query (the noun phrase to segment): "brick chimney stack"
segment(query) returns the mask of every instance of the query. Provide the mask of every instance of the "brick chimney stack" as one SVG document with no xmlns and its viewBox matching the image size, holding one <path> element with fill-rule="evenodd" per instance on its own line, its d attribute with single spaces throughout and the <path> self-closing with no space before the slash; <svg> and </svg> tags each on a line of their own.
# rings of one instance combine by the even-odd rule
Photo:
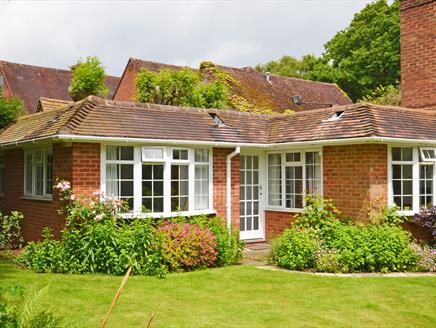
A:
<svg viewBox="0 0 436 328">
<path fill-rule="evenodd" d="M 436 109 L 436 0 L 401 0 L 400 5 L 401 47 L 401 93 L 402 91 L 401 105 L 405 107 L 416 108 L 425 108 Z"/>
</svg>

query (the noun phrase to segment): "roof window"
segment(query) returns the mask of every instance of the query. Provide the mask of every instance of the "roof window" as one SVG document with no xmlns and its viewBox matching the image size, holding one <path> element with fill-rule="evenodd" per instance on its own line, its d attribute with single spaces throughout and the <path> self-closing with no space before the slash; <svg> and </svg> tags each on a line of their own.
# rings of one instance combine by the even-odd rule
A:
<svg viewBox="0 0 436 328">
<path fill-rule="evenodd" d="M 227 126 L 224 122 L 217 114 L 213 113 L 209 113 L 209 114 L 218 127 L 225 127 Z"/>
<path fill-rule="evenodd" d="M 331 117 L 326 120 L 323 120 L 323 122 L 329 122 L 336 121 L 340 119 L 344 113 L 344 111 L 336 111 Z"/>
</svg>

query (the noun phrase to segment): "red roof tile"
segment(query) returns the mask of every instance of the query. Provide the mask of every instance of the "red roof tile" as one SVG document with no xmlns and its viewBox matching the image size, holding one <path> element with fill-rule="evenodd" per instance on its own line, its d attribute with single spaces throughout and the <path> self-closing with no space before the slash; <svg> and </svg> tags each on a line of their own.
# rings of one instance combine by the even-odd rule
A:
<svg viewBox="0 0 436 328">
<path fill-rule="evenodd" d="M 336 84 L 312 81 L 273 75 L 270 76 L 270 83 L 266 79 L 264 73 L 259 72 L 250 67 L 242 68 L 237 68 L 222 66 L 217 67 L 228 73 L 238 81 L 241 85 L 232 87 L 231 94 L 243 97 L 252 103 L 266 106 L 273 109 L 276 112 L 282 112 L 287 109 L 298 111 L 312 109 L 323 108 L 333 105 L 344 105 L 352 103 L 346 95 Z M 146 68 L 151 71 L 155 72 L 163 69 L 178 70 L 184 68 L 181 66 L 171 65 L 131 58 L 126 67 L 113 99 L 130 101 L 134 99 L 136 93 L 132 75 L 135 75 L 142 68 Z M 295 94 L 303 97 L 305 104 L 297 106 L 293 103 L 291 97 Z"/>
<path fill-rule="evenodd" d="M 44 97 L 53 98 L 61 100 L 71 100 L 68 90 L 71 78 L 71 71 L 67 70 L 44 67 L 29 65 L 13 63 L 5 61 L 0 61 L 0 75 L 4 77 L 4 82 L 10 91 L 12 95 L 22 100 L 24 104 L 24 111 L 32 113 L 36 112 L 39 98 Z M 119 77 L 107 76 L 106 84 L 110 91 L 108 96 L 111 100 L 120 79 Z"/>
<path fill-rule="evenodd" d="M 322 141 L 368 137 L 405 138 L 420 141 L 436 140 L 436 112 L 430 111 L 368 104 L 362 103 L 308 111 L 285 115 L 262 115 L 238 112 L 230 110 L 214 110 L 106 100 L 95 96 L 90 96 L 82 101 L 23 117 L 0 133 L 0 144 L 7 144 L 50 136 L 63 135 L 97 137 L 161 140 L 219 143 L 276 144 L 298 142 Z M 227 127 L 219 127 L 213 120 L 210 114 L 217 114 Z M 331 120 L 332 116 L 338 113 L 342 113 L 339 119 Z"/>
</svg>

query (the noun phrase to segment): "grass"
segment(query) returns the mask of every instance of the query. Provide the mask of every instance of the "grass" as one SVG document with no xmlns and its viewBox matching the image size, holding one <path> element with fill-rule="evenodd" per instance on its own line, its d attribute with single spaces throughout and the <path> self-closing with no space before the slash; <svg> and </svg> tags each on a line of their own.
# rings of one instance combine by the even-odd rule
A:
<svg viewBox="0 0 436 328">
<path fill-rule="evenodd" d="M 108 327 L 142 327 L 152 313 L 157 312 L 152 327 L 334 327 L 436 327 L 436 277 L 362 278 L 323 277 L 257 269 L 249 266 L 236 266 L 188 273 L 171 274 L 165 279 L 134 276 L 130 278 L 109 320 Z M 0 286 L 21 285 L 29 293 L 50 283 L 50 304 L 58 312 L 81 327 L 98 327 L 123 277 L 99 275 L 80 275 L 40 274 L 18 268 L 6 261 L 0 261 Z"/>
</svg>

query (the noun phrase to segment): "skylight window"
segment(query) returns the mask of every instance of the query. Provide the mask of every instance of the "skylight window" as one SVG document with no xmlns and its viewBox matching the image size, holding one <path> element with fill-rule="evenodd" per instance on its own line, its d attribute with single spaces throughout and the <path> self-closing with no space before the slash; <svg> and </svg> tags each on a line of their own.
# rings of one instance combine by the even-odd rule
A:
<svg viewBox="0 0 436 328">
<path fill-rule="evenodd" d="M 424 162 L 436 162 L 436 148 L 420 148 L 420 150 L 421 160 Z"/>
<path fill-rule="evenodd" d="M 329 122 L 336 121 L 340 119 L 344 113 L 344 111 L 338 111 L 334 113 L 329 119 L 323 121 L 325 122 Z"/>
<path fill-rule="evenodd" d="M 219 127 L 225 127 L 227 126 L 224 122 L 217 114 L 213 113 L 209 113 L 209 114 L 213 120 L 217 125 Z"/>
</svg>

